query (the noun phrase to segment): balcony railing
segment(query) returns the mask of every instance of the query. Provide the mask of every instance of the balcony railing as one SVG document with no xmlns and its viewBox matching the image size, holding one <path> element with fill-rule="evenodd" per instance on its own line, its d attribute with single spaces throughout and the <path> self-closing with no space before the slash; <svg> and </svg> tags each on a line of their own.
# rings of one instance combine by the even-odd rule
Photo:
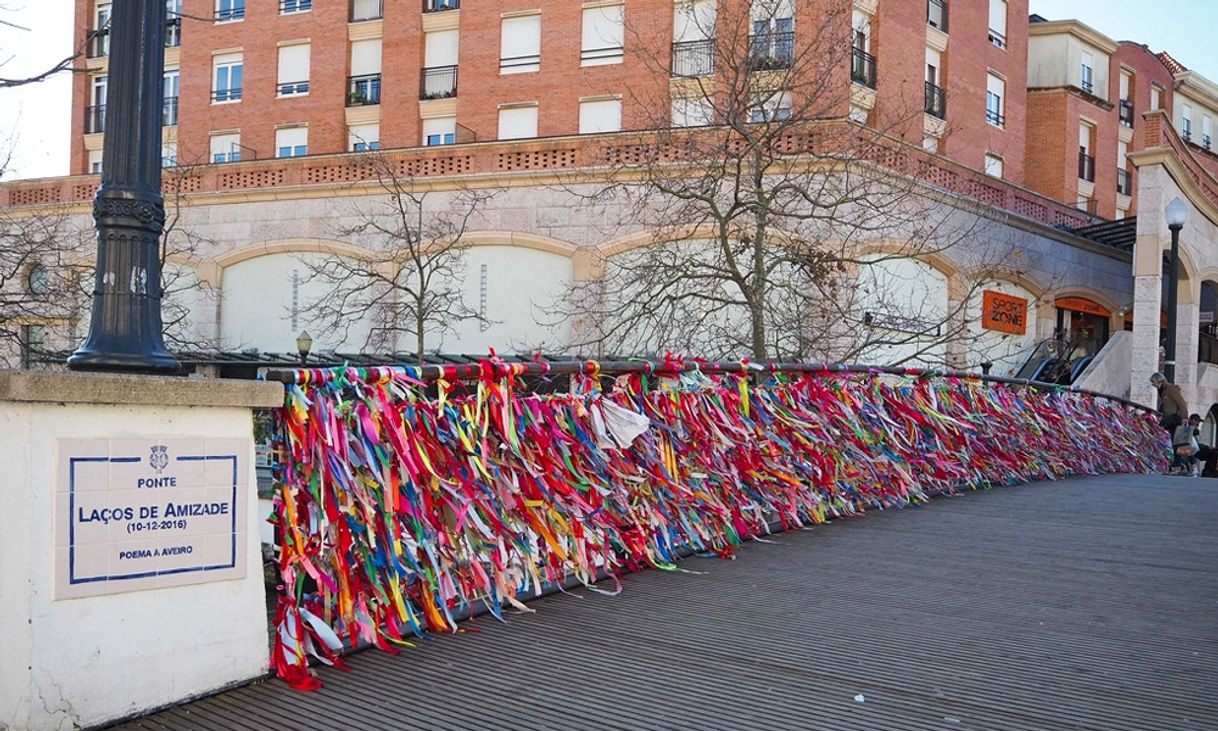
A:
<svg viewBox="0 0 1218 731">
<path fill-rule="evenodd" d="M 1128 100 L 1123 99 L 1119 101 L 1119 120 L 1121 124 L 1129 128 L 1134 128 L 1134 112 L 1132 102 Z"/>
<path fill-rule="evenodd" d="M 876 89 L 876 58 L 858 47 L 852 47 L 851 78 L 853 82 L 872 89 Z"/>
<path fill-rule="evenodd" d="M 346 106 L 352 106 L 375 105 L 380 104 L 381 96 L 381 73 L 348 77 Z"/>
<path fill-rule="evenodd" d="M 754 71 L 789 69 L 793 63 L 794 31 L 783 31 L 752 35 L 750 41 L 749 70 Z"/>
<path fill-rule="evenodd" d="M 1218 337 L 1202 332 L 1199 335 L 1199 341 L 1198 362 L 1205 363 L 1218 364 Z"/>
<path fill-rule="evenodd" d="M 500 69 L 501 73 L 519 73 L 529 71 L 534 71 L 540 68 L 540 54 L 531 54 L 529 55 L 500 58 Z"/>
<path fill-rule="evenodd" d="M 609 47 L 587 48 L 581 49 L 581 62 L 594 62 L 611 63 L 624 57 L 624 50 L 622 46 L 607 46 Z"/>
<path fill-rule="evenodd" d="M 240 101 L 242 98 L 242 87 L 234 87 L 225 89 L 217 89 L 212 91 L 211 98 L 212 102 L 221 102 Z"/>
<path fill-rule="evenodd" d="M 1006 48 L 1007 43 L 1005 35 L 991 28 L 988 31 L 988 39 L 991 44 L 999 48 Z"/>
<path fill-rule="evenodd" d="M 925 99 L 924 112 L 940 119 L 945 119 L 946 109 L 946 104 L 945 93 L 942 88 L 930 82 L 925 82 Z"/>
<path fill-rule="evenodd" d="M 1117 192 L 1123 195 L 1132 196 L 1132 176 L 1129 170 L 1123 169 L 1118 169 L 1117 174 Z"/>
<path fill-rule="evenodd" d="M 420 99 L 425 100 L 451 98 L 457 96 L 458 65 L 423 68 L 421 78 Z"/>
<path fill-rule="evenodd" d="M 691 77 L 713 75 L 715 70 L 715 38 L 698 40 L 675 42 L 672 47 L 671 74 L 675 77 Z"/>
<path fill-rule="evenodd" d="M 423 13 L 438 12 L 460 9 L 460 0 L 423 0 Z"/>
<path fill-rule="evenodd" d="M 946 0 L 928 0 L 927 11 L 927 24 L 946 33 L 948 30 L 948 10 Z"/>
<path fill-rule="evenodd" d="M 109 29 L 102 29 L 89 32 L 86 47 L 86 54 L 88 58 L 97 58 L 107 56 L 109 51 Z"/>
<path fill-rule="evenodd" d="M 1207 134 L 1202 134 L 1202 140 L 1201 145 L 1204 149 L 1209 150 L 1211 149 L 1211 136 Z"/>
<path fill-rule="evenodd" d="M 245 16 L 245 10 L 244 5 L 218 9 L 215 15 L 215 22 L 227 22 L 243 20 Z"/>
<path fill-rule="evenodd" d="M 1005 127 L 1005 117 L 999 110 L 987 108 L 986 111 L 986 121 L 990 124 L 1000 127 Z"/>
<path fill-rule="evenodd" d="M 351 0 L 349 18 L 350 22 L 361 22 L 380 19 L 383 19 L 383 0 Z"/>
<path fill-rule="evenodd" d="M 1084 152 L 1080 151 L 1078 158 L 1078 177 L 1083 180 L 1090 182 L 1094 182 L 1095 176 L 1095 161 L 1093 156 L 1088 155 Z"/>
<path fill-rule="evenodd" d="M 310 11 L 312 8 L 312 0 L 280 0 L 279 7 L 280 14 L 289 14 Z"/>
<path fill-rule="evenodd" d="M 164 45 L 168 48 L 181 46 L 181 35 L 182 21 L 181 17 L 168 18 L 166 22 L 165 38 Z"/>
<path fill-rule="evenodd" d="M 85 134 L 101 133 L 105 131 L 105 105 L 98 105 L 85 108 Z"/>
<path fill-rule="evenodd" d="M 174 126 L 178 124 L 179 101 L 179 97 L 175 96 L 165 97 L 163 103 L 163 117 L 162 122 L 163 126 Z"/>
<path fill-rule="evenodd" d="M 1080 82 L 1080 86 L 1083 91 L 1090 94 L 1094 93 L 1094 86 L 1092 78 L 1082 78 Z"/>
</svg>

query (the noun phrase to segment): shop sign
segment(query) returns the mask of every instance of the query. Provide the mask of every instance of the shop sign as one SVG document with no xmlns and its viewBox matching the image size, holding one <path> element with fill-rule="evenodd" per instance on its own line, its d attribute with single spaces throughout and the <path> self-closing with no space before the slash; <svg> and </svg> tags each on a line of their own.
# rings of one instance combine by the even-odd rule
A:
<svg viewBox="0 0 1218 731">
<path fill-rule="evenodd" d="M 1027 299 L 988 289 L 983 292 L 982 307 L 982 328 L 1010 334 L 1021 335 L 1025 334 L 1027 330 L 1027 315 L 1029 302 Z"/>
</svg>

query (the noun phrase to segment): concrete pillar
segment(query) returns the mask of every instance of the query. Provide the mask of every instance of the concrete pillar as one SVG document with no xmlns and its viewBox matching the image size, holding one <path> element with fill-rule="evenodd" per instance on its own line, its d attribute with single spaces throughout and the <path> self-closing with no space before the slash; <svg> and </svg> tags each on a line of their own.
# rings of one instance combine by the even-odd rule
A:
<svg viewBox="0 0 1218 731">
<path fill-rule="evenodd" d="M 5 528 L 0 533 L 0 639 L 0 728 L 46 731 L 96 726 L 260 676 L 268 668 L 267 613 L 261 564 L 252 441 L 252 408 L 281 405 L 282 387 L 270 383 L 0 370 L 0 461 L 5 473 Z"/>
<path fill-rule="evenodd" d="M 1175 382 L 1181 387 L 1183 395 L 1191 411 L 1200 411 L 1197 385 L 1199 373 L 1198 353 L 1199 343 L 1199 304 L 1195 297 L 1185 301 L 1185 289 L 1191 289 L 1191 282 L 1181 282 L 1181 287 L 1178 305 L 1176 345 L 1176 375 Z"/>
</svg>

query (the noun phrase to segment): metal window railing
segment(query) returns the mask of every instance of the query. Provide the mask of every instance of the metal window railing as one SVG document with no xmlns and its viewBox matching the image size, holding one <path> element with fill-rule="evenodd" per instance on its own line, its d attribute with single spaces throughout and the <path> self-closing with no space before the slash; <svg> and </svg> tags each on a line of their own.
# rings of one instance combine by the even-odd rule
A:
<svg viewBox="0 0 1218 731">
<path fill-rule="evenodd" d="M 853 82 L 872 89 L 876 88 L 876 58 L 858 47 L 852 47 L 851 78 Z"/>
<path fill-rule="evenodd" d="M 179 47 L 181 44 L 181 38 L 182 20 L 179 16 L 166 20 L 165 40 L 164 43 L 165 47 Z"/>
<path fill-rule="evenodd" d="M 1132 195 L 1132 176 L 1130 171 L 1125 169 L 1118 169 L 1117 174 L 1117 193 L 1128 196 Z"/>
<path fill-rule="evenodd" d="M 500 57 L 500 67 L 501 71 L 509 69 L 513 69 L 529 67 L 539 67 L 540 63 L 540 54 L 532 54 L 530 55 L 511 57 Z"/>
<path fill-rule="evenodd" d="M 105 131 L 105 105 L 86 106 L 85 113 L 85 134 L 101 133 Z"/>
<path fill-rule="evenodd" d="M 215 18 L 216 22 L 226 22 L 239 20 L 243 20 L 245 16 L 245 9 L 243 5 L 227 8 L 223 8 L 216 11 Z"/>
<path fill-rule="evenodd" d="M 945 119 L 946 111 L 946 99 L 944 89 L 930 82 L 925 82 L 925 99 L 924 112 L 940 119 Z"/>
<path fill-rule="evenodd" d="M 1094 93 L 1094 86 L 1092 78 L 1085 76 L 1080 79 L 1080 86 L 1083 91 L 1087 93 Z"/>
<path fill-rule="evenodd" d="M 458 82 L 458 65 L 436 67 L 423 68 L 421 76 L 420 99 L 424 100 L 452 98 L 457 96 Z"/>
<path fill-rule="evenodd" d="M 1128 100 L 1123 99 L 1119 101 L 1119 120 L 1121 124 L 1129 128 L 1134 128 L 1134 111 L 1132 102 Z"/>
<path fill-rule="evenodd" d="M 676 42 L 672 44 L 671 74 L 675 77 L 691 77 L 713 75 L 715 70 L 715 38 Z"/>
<path fill-rule="evenodd" d="M 1203 134 L 1202 139 L 1202 147 L 1207 150 L 1211 150 L 1211 136 L 1207 134 Z"/>
<path fill-rule="evenodd" d="M 946 33 L 948 30 L 948 8 L 945 0 L 928 0 L 927 11 L 927 24 L 940 30 Z"/>
<path fill-rule="evenodd" d="M 232 87 L 232 88 L 212 90 L 211 99 L 214 102 L 238 101 L 242 99 L 242 87 Z"/>
<path fill-rule="evenodd" d="M 92 31 L 88 34 L 86 49 L 86 54 L 88 58 L 96 58 L 108 56 L 109 51 L 109 28 Z"/>
<path fill-rule="evenodd" d="M 375 20 L 383 18 L 383 0 L 351 0 L 349 18 L 350 22 L 361 22 Z"/>
<path fill-rule="evenodd" d="M 988 39 L 990 43 L 999 48 L 1006 48 L 1007 44 L 1007 40 L 1005 35 L 991 28 L 988 31 Z"/>
<path fill-rule="evenodd" d="M 1083 180 L 1090 182 L 1094 182 L 1095 176 L 1095 161 L 1094 157 L 1081 150 L 1078 157 L 1078 177 Z"/>
<path fill-rule="evenodd" d="M 1000 127 L 1005 127 L 1005 117 L 999 110 L 987 108 L 986 113 L 986 121 L 991 124 Z"/>
<path fill-rule="evenodd" d="M 277 92 L 278 96 L 295 96 L 308 94 L 310 86 L 308 79 L 303 81 L 277 83 Z"/>
<path fill-rule="evenodd" d="M 794 31 L 775 31 L 751 36 L 750 45 L 749 68 L 753 71 L 787 69 L 791 67 L 793 62 L 794 38 Z"/>
<path fill-rule="evenodd" d="M 423 13 L 440 12 L 459 9 L 460 5 L 460 0 L 423 0 Z"/>
<path fill-rule="evenodd" d="M 606 47 L 581 49 L 581 61 L 598 61 L 614 59 L 622 59 L 624 56 L 624 50 L 622 46 L 610 46 Z"/>
<path fill-rule="evenodd" d="M 174 126 L 178 124 L 179 100 L 179 96 L 173 96 L 169 97 L 165 97 L 163 103 L 163 109 L 162 122 L 163 126 Z"/>
<path fill-rule="evenodd" d="M 288 14 L 308 11 L 312 9 L 312 0 L 280 0 L 279 7 L 280 14 Z"/>
<path fill-rule="evenodd" d="M 348 107 L 352 106 L 375 105 L 380 104 L 381 98 L 381 74 L 369 74 L 350 77 L 348 78 L 346 103 Z"/>
</svg>

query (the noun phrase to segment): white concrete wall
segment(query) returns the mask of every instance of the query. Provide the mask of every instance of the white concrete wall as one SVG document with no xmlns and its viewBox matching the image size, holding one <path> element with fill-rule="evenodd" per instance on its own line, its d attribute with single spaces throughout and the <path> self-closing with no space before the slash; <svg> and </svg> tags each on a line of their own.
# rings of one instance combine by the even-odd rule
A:
<svg viewBox="0 0 1218 731">
<path fill-rule="evenodd" d="M 1108 341 L 1074 384 L 1075 387 L 1092 390 L 1124 398 L 1129 396 L 1131 383 L 1130 372 L 1132 354 L 1133 332 L 1121 330 L 1113 334 Z"/>
<path fill-rule="evenodd" d="M 1054 87 L 1066 85 L 1068 81 L 1066 61 L 1068 54 L 1068 34 L 1062 34 L 1047 36 L 1033 36 L 1029 37 L 1028 56 L 1029 69 L 1028 84 L 1030 88 Z"/>
<path fill-rule="evenodd" d="M 874 261 L 860 269 L 858 307 L 862 312 L 875 312 L 913 321 L 942 324 L 949 313 L 948 279 L 945 274 L 924 263 L 911 259 L 896 258 L 884 261 Z M 889 335 L 879 334 L 875 336 L 892 344 L 877 344 L 862 354 L 861 362 L 882 365 L 894 364 L 909 365 L 943 365 L 946 348 L 942 342 L 935 343 L 933 337 L 913 339 L 905 342 L 907 335 L 896 332 Z"/>
<path fill-rule="evenodd" d="M 979 370 L 979 364 L 987 361 L 992 363 L 991 375 L 1011 376 L 1021 367 L 1036 347 L 1039 327 L 1038 323 L 1036 299 L 1027 289 L 1012 283 L 999 281 L 989 283 L 973 292 L 965 310 L 968 326 L 967 365 L 970 370 Z M 990 290 L 1025 299 L 1028 303 L 1025 334 L 1019 335 L 985 329 L 981 326 L 982 314 L 982 290 Z"/>
<path fill-rule="evenodd" d="M 0 540 L 0 729 L 78 729 L 183 699 L 265 673 L 268 661 L 265 599 L 257 540 L 256 491 L 249 489 L 244 535 L 253 536 L 244 579 L 68 600 L 54 600 L 56 439 L 149 435 L 205 437 L 251 436 L 250 409 L 233 407 L 125 406 L 0 401 L 0 460 L 5 476 L 5 524 Z M 251 449 L 249 485 L 255 484 Z"/>
</svg>

